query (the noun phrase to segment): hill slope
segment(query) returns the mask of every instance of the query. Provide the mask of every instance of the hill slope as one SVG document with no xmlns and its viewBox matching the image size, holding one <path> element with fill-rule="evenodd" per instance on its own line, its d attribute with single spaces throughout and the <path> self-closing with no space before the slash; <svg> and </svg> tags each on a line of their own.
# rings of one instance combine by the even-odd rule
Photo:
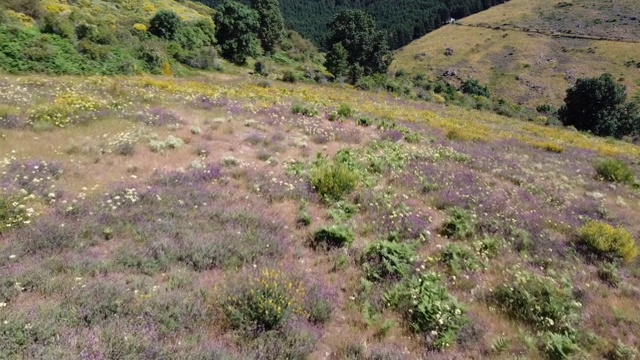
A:
<svg viewBox="0 0 640 360">
<path fill-rule="evenodd" d="M 6 358 L 265 359 L 349 359 L 556 358 L 569 352 L 588 358 L 632 357 L 640 345 L 637 305 L 640 298 L 640 262 L 631 253 L 640 235 L 640 185 L 599 181 L 594 166 L 598 157 L 623 161 L 637 177 L 640 173 L 640 146 L 511 119 L 484 112 L 397 98 L 385 93 L 360 92 L 345 87 L 267 82 L 262 78 L 210 73 L 199 78 L 7 76 L 0 79 L 0 349 Z M 599 251 L 575 239 L 586 234 L 612 240 Z M 628 262 L 617 261 L 616 249 L 623 249 Z M 340 122 L 330 115 L 338 110 L 344 117 Z"/>
<path fill-rule="evenodd" d="M 640 22 L 632 15 L 640 10 L 640 4 L 633 1 L 621 1 L 612 6 L 598 5 L 592 0 L 576 0 L 569 6 L 559 3 L 552 7 L 545 1 L 514 0 L 507 3 L 461 20 L 455 25 L 448 25 L 410 44 L 398 52 L 391 68 L 404 69 L 413 73 L 423 73 L 438 77 L 448 70 L 454 70 L 458 79 L 475 78 L 488 85 L 494 93 L 526 105 L 538 105 L 544 103 L 560 104 L 567 88 L 571 86 L 577 78 L 597 76 L 604 72 L 610 72 L 627 86 L 632 94 L 640 88 L 640 57 L 639 34 Z M 445 55 L 446 48 L 453 48 L 453 54 Z"/>
</svg>

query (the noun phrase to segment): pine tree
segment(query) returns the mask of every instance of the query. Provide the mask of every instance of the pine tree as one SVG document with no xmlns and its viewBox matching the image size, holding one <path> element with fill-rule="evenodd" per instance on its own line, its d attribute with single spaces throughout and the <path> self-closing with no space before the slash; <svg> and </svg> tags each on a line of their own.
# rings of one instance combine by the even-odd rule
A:
<svg viewBox="0 0 640 360">
<path fill-rule="evenodd" d="M 272 53 L 277 45 L 279 45 L 284 34 L 284 20 L 280 8 L 280 4 L 278 0 L 252 0 L 252 8 L 257 11 L 260 17 L 260 24 L 258 34 L 262 47 L 267 53 Z"/>
<path fill-rule="evenodd" d="M 337 78 L 344 78 L 349 72 L 348 53 L 340 42 L 334 44 L 330 52 L 326 55 L 325 66 L 329 72 Z"/>
</svg>

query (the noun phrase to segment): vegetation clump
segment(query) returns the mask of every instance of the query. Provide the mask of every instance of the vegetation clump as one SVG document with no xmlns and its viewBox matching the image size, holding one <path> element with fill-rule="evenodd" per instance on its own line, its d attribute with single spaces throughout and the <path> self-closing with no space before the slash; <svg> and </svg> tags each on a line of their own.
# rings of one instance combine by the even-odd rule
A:
<svg viewBox="0 0 640 360">
<path fill-rule="evenodd" d="M 599 255 L 611 258 L 620 259 L 626 262 L 632 261 L 638 255 L 638 248 L 631 234 L 626 230 L 622 228 L 617 228 L 605 223 L 597 221 L 590 221 L 579 229 L 579 237 L 582 243 L 588 247 L 588 249 Z"/>
<path fill-rule="evenodd" d="M 443 224 L 440 230 L 440 234 L 451 238 L 462 239 L 468 239 L 474 236 L 475 232 L 475 225 L 472 216 L 468 211 L 458 207 L 455 207 L 449 210 L 449 215 Z"/>
<path fill-rule="evenodd" d="M 596 173 L 598 178 L 605 181 L 612 182 L 617 182 L 627 184 L 633 184 L 635 180 L 635 175 L 632 169 L 630 169 L 628 165 L 620 160 L 616 159 L 606 159 L 598 162 L 595 166 Z"/>
<path fill-rule="evenodd" d="M 292 279 L 279 270 L 265 268 L 256 274 L 252 274 L 242 279 L 232 288 L 226 289 L 226 293 L 222 295 L 221 306 L 228 324 L 235 329 L 246 331 L 268 331 L 281 328 L 292 314 L 304 314 L 303 305 L 305 294 L 305 286 L 300 282 Z"/>
<path fill-rule="evenodd" d="M 410 328 L 413 332 L 424 334 L 426 338 L 431 340 L 429 347 L 436 349 L 443 349 L 452 345 L 456 342 L 460 330 L 468 321 L 463 308 L 442 283 L 440 277 L 433 273 L 429 272 L 417 274 L 406 279 L 385 294 L 385 299 L 389 306 L 398 310 L 407 320 Z"/>
<path fill-rule="evenodd" d="M 325 248 L 327 249 L 344 247 L 350 245 L 355 239 L 355 237 L 351 230 L 346 226 L 342 225 L 333 225 L 328 227 L 324 227 L 316 231 L 312 239 L 314 248 Z"/>
<path fill-rule="evenodd" d="M 356 187 L 360 178 L 357 172 L 343 162 L 334 160 L 332 163 L 322 158 L 315 166 L 311 172 L 310 179 L 312 185 L 319 195 L 330 201 L 336 201 L 353 191 Z"/>
<path fill-rule="evenodd" d="M 579 130 L 587 131 L 599 136 L 612 136 L 618 138 L 629 135 L 637 135 L 640 130 L 640 114 L 637 104 L 632 102 L 626 103 L 627 96 L 625 86 L 615 82 L 611 74 L 606 73 L 598 77 L 582 79 L 578 79 L 575 86 L 567 90 L 565 104 L 560 108 L 558 115 L 565 126 L 573 126 Z"/>
<path fill-rule="evenodd" d="M 409 274 L 415 261 L 417 260 L 417 254 L 414 248 L 411 244 L 395 242 L 393 241 L 382 240 L 371 243 L 365 250 L 363 256 L 363 268 L 368 280 L 373 281 L 382 281 L 392 279 L 396 280 L 401 279 Z"/>
<path fill-rule="evenodd" d="M 554 280 L 546 277 L 539 276 L 529 272 L 517 272 L 513 281 L 502 284 L 495 288 L 490 296 L 490 301 L 498 305 L 501 310 L 510 316 L 531 326 L 535 329 L 561 334 L 573 334 L 575 330 L 575 325 L 579 317 L 580 304 L 574 300 L 570 289 L 558 286 Z"/>
</svg>

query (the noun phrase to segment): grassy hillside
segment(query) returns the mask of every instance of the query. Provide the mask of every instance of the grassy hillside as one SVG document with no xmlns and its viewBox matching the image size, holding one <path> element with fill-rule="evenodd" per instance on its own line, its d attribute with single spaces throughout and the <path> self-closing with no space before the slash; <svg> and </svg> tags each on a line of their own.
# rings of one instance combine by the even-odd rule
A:
<svg viewBox="0 0 640 360">
<path fill-rule="evenodd" d="M 81 1 L 73 2 L 50 0 L 12 0 L 0 3 L 0 71 L 12 73 L 42 72 L 50 74 L 101 75 L 150 73 L 184 73 L 192 69 L 215 69 L 221 66 L 216 60 L 214 26 L 211 16 L 215 11 L 203 5 L 188 1 L 180 2 L 165 0 L 142 1 L 138 0 L 124 1 Z M 180 19 L 180 25 L 173 39 L 162 39 L 150 33 L 150 21 L 157 11 L 168 10 L 177 14 Z"/>
<path fill-rule="evenodd" d="M 362 92 L 343 87 L 269 82 L 251 77 L 211 74 L 197 79 L 6 76 L 0 80 L 0 358 L 263 359 L 304 358 L 318 359 L 585 358 L 632 359 L 640 347 L 637 305 L 640 298 L 640 263 L 634 255 L 640 234 L 640 208 L 638 146 L 502 117 L 491 113 L 395 98 L 385 93 Z"/>
<path fill-rule="evenodd" d="M 397 53 L 392 68 L 439 77 L 447 70 L 455 70 L 456 76 L 448 77 L 449 81 L 455 84 L 468 78 L 475 78 L 488 85 L 493 92 L 508 99 L 530 106 L 534 106 L 545 103 L 560 104 L 568 87 L 572 86 L 577 78 L 597 76 L 604 72 L 609 72 L 626 85 L 632 94 L 640 89 L 640 71 L 638 67 L 640 48 L 636 42 L 640 40 L 637 32 L 640 24 L 637 20 L 632 20 L 640 7 L 633 1 L 620 1 L 614 5 L 599 5 L 589 0 L 574 0 L 570 6 L 562 2 L 550 7 L 546 1 L 513 0 L 507 3 L 461 20 L 458 25 L 448 25 L 408 45 Z M 446 48 L 453 49 L 453 54 L 445 55 Z M 595 40 L 603 38 L 610 40 Z"/>
</svg>

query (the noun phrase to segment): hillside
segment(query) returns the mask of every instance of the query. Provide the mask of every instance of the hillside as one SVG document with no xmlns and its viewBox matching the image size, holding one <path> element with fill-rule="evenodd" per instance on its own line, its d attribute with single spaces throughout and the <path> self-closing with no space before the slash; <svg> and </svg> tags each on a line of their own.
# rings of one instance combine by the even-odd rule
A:
<svg viewBox="0 0 640 360">
<path fill-rule="evenodd" d="M 392 49 L 399 48 L 446 23 L 452 17 L 465 17 L 504 2 L 508 0 L 414 0 L 379 0 L 375 1 L 361 0 L 280 0 L 281 8 L 287 27 L 296 31 L 320 46 L 324 45 L 327 25 L 339 11 L 346 9 L 360 9 L 366 11 L 374 17 L 379 27 L 389 35 L 389 43 Z M 196 0 L 211 7 L 219 6 L 223 0 Z M 252 0 L 240 0 L 240 2 L 250 5 Z"/>
<path fill-rule="evenodd" d="M 468 78 L 475 78 L 488 85 L 493 92 L 510 100 L 531 106 L 547 103 L 558 105 L 562 102 L 566 89 L 575 83 L 577 78 L 597 76 L 607 71 L 624 83 L 632 95 L 640 89 L 640 45 L 640 22 L 637 17 L 640 6 L 636 1 L 616 1 L 614 5 L 588 0 L 577 0 L 569 2 L 559 2 L 551 7 L 547 1 L 514 0 L 458 21 L 456 25 L 447 25 L 406 46 L 397 53 L 392 68 L 439 77 L 447 70 L 453 70 L 457 75 L 448 79 L 454 84 Z M 445 55 L 446 48 L 452 49 L 454 54 Z"/>
<path fill-rule="evenodd" d="M 384 93 L 364 92 L 341 86 L 272 82 L 257 77 L 212 73 L 192 78 L 3 76 L 0 80 L 0 342 L 0 358 L 193 359 L 412 359 L 597 358 L 632 359 L 640 348 L 637 306 L 640 295 L 640 263 L 635 256 L 640 235 L 639 146 L 508 118 L 490 113 L 400 98 Z"/>
</svg>

